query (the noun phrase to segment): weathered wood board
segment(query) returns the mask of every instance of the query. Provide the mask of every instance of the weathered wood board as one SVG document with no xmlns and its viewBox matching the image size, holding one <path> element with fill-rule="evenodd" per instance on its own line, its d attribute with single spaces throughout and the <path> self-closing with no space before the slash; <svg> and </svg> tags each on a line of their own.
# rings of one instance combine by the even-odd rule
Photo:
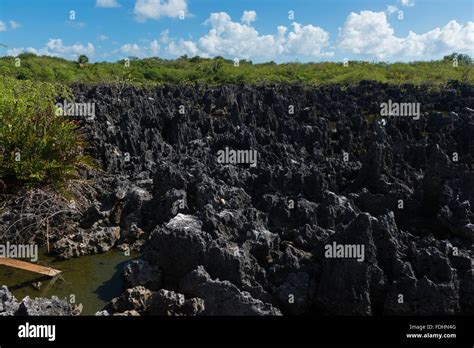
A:
<svg viewBox="0 0 474 348">
<path fill-rule="evenodd" d="M 48 276 L 53 277 L 61 273 L 61 271 L 48 267 L 38 265 L 27 262 L 9 258 L 4 258 L 0 257 L 0 265 L 3 265 L 20 269 L 28 271 L 37 273 Z"/>
</svg>

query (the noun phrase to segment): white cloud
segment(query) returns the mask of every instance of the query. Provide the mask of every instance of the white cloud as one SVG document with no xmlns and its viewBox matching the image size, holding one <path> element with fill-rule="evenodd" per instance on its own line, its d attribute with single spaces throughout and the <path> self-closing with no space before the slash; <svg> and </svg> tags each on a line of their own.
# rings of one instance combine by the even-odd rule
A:
<svg viewBox="0 0 474 348">
<path fill-rule="evenodd" d="M 387 5 L 387 8 L 386 13 L 389 14 L 389 15 L 394 13 L 397 12 L 398 9 L 397 6 L 391 5 Z"/>
<path fill-rule="evenodd" d="M 248 58 L 252 56 L 271 55 L 276 55 L 282 53 L 282 47 L 278 45 L 274 36 L 270 35 L 260 35 L 253 27 L 235 22 L 233 22 L 228 14 L 224 12 L 212 13 L 205 24 L 211 26 L 210 30 L 207 34 L 200 38 L 197 44 L 199 48 L 202 52 L 212 56 L 220 55 L 225 56 L 229 56 L 243 58 Z"/>
<path fill-rule="evenodd" d="M 19 28 L 21 25 L 17 22 L 13 20 L 11 20 L 9 21 L 10 27 L 13 30 Z"/>
<path fill-rule="evenodd" d="M 35 48 L 29 47 L 27 48 L 14 48 L 8 49 L 6 54 L 9 56 L 17 56 L 20 54 L 25 52 L 37 54 L 38 56 L 39 52 Z"/>
<path fill-rule="evenodd" d="M 164 44 L 168 44 L 170 42 L 169 33 L 169 29 L 166 29 L 160 33 L 160 42 Z"/>
<path fill-rule="evenodd" d="M 90 55 L 94 55 L 95 50 L 94 46 L 90 43 L 85 46 L 81 44 L 76 44 L 68 46 L 63 44 L 63 41 L 60 39 L 50 39 L 46 45 L 46 47 L 53 55 L 55 54 L 63 56 L 78 56 L 82 54 Z"/>
<path fill-rule="evenodd" d="M 123 53 L 133 56 L 141 56 L 142 48 L 137 44 L 125 44 L 120 47 L 120 51 Z"/>
<path fill-rule="evenodd" d="M 96 7 L 103 8 L 116 8 L 122 6 L 116 1 L 118 0 L 96 0 Z"/>
<path fill-rule="evenodd" d="M 384 12 L 363 11 L 359 13 L 352 13 L 348 16 L 344 25 L 340 30 L 340 32 L 338 48 L 344 51 L 363 56 L 374 56 L 379 59 L 392 58 L 402 59 L 405 58 L 416 58 L 429 59 L 438 57 L 442 55 L 451 53 L 454 51 L 471 53 L 474 47 L 474 22 L 469 22 L 465 25 L 462 25 L 453 20 L 445 26 L 441 28 L 437 28 L 422 34 L 417 34 L 411 31 L 406 37 L 395 37 L 394 30 L 388 22 Z"/>
<path fill-rule="evenodd" d="M 194 56 L 199 55 L 203 57 L 209 57 L 209 55 L 203 52 L 200 52 L 195 43 L 191 41 L 186 41 L 182 39 L 177 43 L 173 41 L 169 42 L 169 43 L 166 49 L 168 53 L 174 56 L 181 56 L 187 54 L 185 55 Z"/>
<path fill-rule="evenodd" d="M 160 49 L 160 46 L 157 40 L 153 40 L 146 46 L 141 46 L 135 43 L 132 44 L 128 43 L 121 46 L 119 50 L 115 51 L 114 54 L 119 52 L 128 56 L 135 56 L 141 58 L 153 56 L 157 56 Z"/>
<path fill-rule="evenodd" d="M 401 2 L 402 6 L 407 7 L 413 7 L 415 5 L 415 1 L 413 0 L 401 0 Z"/>
<path fill-rule="evenodd" d="M 109 37 L 107 36 L 108 35 L 102 34 L 98 36 L 98 40 L 101 41 L 105 41 L 109 39 Z"/>
<path fill-rule="evenodd" d="M 205 23 L 211 27 L 208 33 L 199 38 L 196 42 L 181 40 L 177 42 L 171 41 L 167 47 L 167 52 L 172 55 L 178 55 L 187 54 L 192 56 L 199 55 L 204 57 L 213 56 L 224 56 L 232 58 L 265 58 L 279 56 L 298 56 L 321 57 L 333 54 L 321 51 L 328 45 L 329 34 L 321 28 L 311 25 L 304 26 L 298 23 L 292 23 L 293 31 L 288 32 L 288 28 L 279 25 L 276 33 L 271 35 L 262 35 L 253 27 L 247 24 L 232 21 L 230 16 L 224 12 L 219 13 L 212 13 Z M 250 18 L 244 13 L 243 18 Z"/>
<path fill-rule="evenodd" d="M 134 11 L 137 20 L 141 22 L 151 19 L 157 20 L 163 17 L 167 17 L 176 18 L 180 16 L 180 12 L 186 15 L 188 13 L 187 4 L 187 0 L 137 0 L 135 4 Z"/>
<path fill-rule="evenodd" d="M 244 11 L 242 16 L 241 18 L 241 22 L 245 24 L 250 25 L 250 23 L 256 20 L 257 19 L 257 15 L 255 11 Z"/>
<path fill-rule="evenodd" d="M 387 20 L 384 12 L 361 11 L 359 14 L 353 12 L 348 16 L 344 25 L 340 31 L 340 39 L 339 48 L 344 51 L 348 51 L 355 54 L 373 55 L 382 58 L 387 55 L 389 56 L 399 50 L 400 40 L 394 36 L 394 32 Z"/>
<path fill-rule="evenodd" d="M 461 25 L 454 20 L 452 20 L 443 27 L 434 29 L 428 32 L 419 35 L 410 31 L 408 36 L 403 41 L 403 50 L 405 50 L 412 55 L 432 57 L 436 55 L 442 55 L 451 53 L 455 51 L 461 53 L 467 53 L 472 54 L 474 47 L 474 22 L 469 22 L 465 25 Z"/>
<path fill-rule="evenodd" d="M 1 21 L 0 22 L 0 32 L 6 31 L 9 30 L 14 30 L 20 27 L 21 26 L 20 23 L 17 22 L 13 20 L 9 20 L 7 26 L 7 22 Z"/>
<path fill-rule="evenodd" d="M 297 55 L 317 57 L 332 56 L 332 53 L 324 53 L 320 51 L 326 46 L 329 40 L 329 34 L 321 28 L 310 25 L 303 26 L 297 23 L 293 23 L 293 32 L 289 32 L 284 48 L 284 52 L 288 55 Z"/>
<path fill-rule="evenodd" d="M 90 43 L 84 45 L 79 43 L 68 46 L 69 45 L 65 45 L 61 39 L 49 39 L 45 46 L 39 49 L 31 47 L 25 48 L 13 48 L 6 51 L 8 55 L 16 56 L 23 52 L 29 52 L 34 53 L 38 55 L 58 56 L 66 58 L 73 58 L 77 57 L 82 54 L 89 55 L 94 55 L 95 51 L 94 46 Z"/>
<path fill-rule="evenodd" d="M 151 54 L 151 55 L 156 56 L 158 53 L 160 49 L 160 46 L 157 40 L 153 40 L 150 44 L 149 46 L 149 50 Z"/>
</svg>

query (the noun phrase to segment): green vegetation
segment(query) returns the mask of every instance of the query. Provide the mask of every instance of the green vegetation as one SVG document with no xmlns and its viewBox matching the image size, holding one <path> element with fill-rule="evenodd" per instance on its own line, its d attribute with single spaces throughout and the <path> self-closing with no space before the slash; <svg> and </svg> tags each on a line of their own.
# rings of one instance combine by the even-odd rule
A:
<svg viewBox="0 0 474 348">
<path fill-rule="evenodd" d="M 453 54 L 437 61 L 387 64 L 383 63 L 351 62 L 347 68 L 341 63 L 328 62 L 316 63 L 293 63 L 277 64 L 273 62 L 258 64 L 243 60 L 235 67 L 233 61 L 218 57 L 211 59 L 197 57 L 189 58 L 185 56 L 175 60 L 166 60 L 158 58 L 137 59 L 133 57 L 113 63 L 102 62 L 90 63 L 88 57 L 82 55 L 74 62 L 60 58 L 23 53 L 17 57 L 0 57 L 0 182 L 33 185 L 48 183 L 60 184 L 75 176 L 79 167 L 92 165 L 89 158 L 83 154 L 85 143 L 74 122 L 68 118 L 55 113 L 55 100 L 71 98 L 64 86 L 75 82 L 135 84 L 147 85 L 169 83 L 203 83 L 213 85 L 221 84 L 300 83 L 306 84 L 337 83 L 345 84 L 368 80 L 397 84 L 405 83 L 442 85 L 450 80 L 473 83 L 472 62 L 470 56 Z M 457 67 L 453 66 L 453 58 L 457 58 Z"/>
<path fill-rule="evenodd" d="M 87 56 L 85 55 L 80 55 L 78 59 L 78 62 L 81 67 L 82 67 L 89 62 L 89 60 Z"/>
<path fill-rule="evenodd" d="M 56 109 L 55 104 L 56 98 L 65 98 L 70 100 L 70 96 L 66 89 L 60 85 L 44 82 L 21 81 L 6 77 L 0 77 L 0 179 L 6 184 L 24 184 L 32 186 L 47 183 L 60 187 L 66 180 L 76 176 L 78 167 L 91 165 L 89 158 L 82 153 L 85 145 L 82 135 L 77 131 L 77 125 L 66 117 L 56 115 Z"/>
<path fill-rule="evenodd" d="M 374 80 L 393 84 L 410 83 L 419 84 L 423 83 L 442 84 L 451 79 L 473 83 L 474 77 L 470 56 L 457 54 L 458 66 L 453 66 L 454 54 L 437 61 L 402 63 L 375 63 L 356 61 L 350 61 L 348 67 L 344 67 L 342 63 L 327 62 L 317 63 L 293 63 L 277 64 L 273 62 L 257 64 L 244 60 L 240 61 L 238 67 L 234 66 L 234 62 L 220 57 L 209 59 L 197 57 L 189 58 L 185 56 L 175 60 L 166 60 L 158 58 L 137 59 L 132 57 L 128 60 L 129 66 L 125 66 L 127 62 L 123 60 L 112 63 L 105 62 L 89 63 L 87 56 L 82 56 L 75 62 L 55 57 L 39 56 L 29 53 L 24 53 L 19 56 L 20 66 L 16 66 L 14 57 L 0 57 L 0 74 L 22 80 L 30 80 L 48 82 L 59 82 L 67 84 L 75 82 L 98 83 L 103 82 L 152 84 L 157 83 L 190 83 L 197 82 L 209 84 L 229 83 L 233 84 L 246 83 L 252 84 L 267 83 L 301 83 L 308 84 L 331 83 L 351 83 L 363 80 Z"/>
</svg>

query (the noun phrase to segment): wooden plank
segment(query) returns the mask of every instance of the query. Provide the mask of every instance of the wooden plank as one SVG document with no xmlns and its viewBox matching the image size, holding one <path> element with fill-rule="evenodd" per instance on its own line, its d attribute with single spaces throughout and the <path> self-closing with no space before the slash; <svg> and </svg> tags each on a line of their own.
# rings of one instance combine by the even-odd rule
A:
<svg viewBox="0 0 474 348">
<path fill-rule="evenodd" d="M 4 258 L 0 257 L 0 265 L 3 265 L 20 269 L 28 271 L 37 273 L 48 276 L 53 277 L 61 273 L 62 271 L 47 267 L 34 264 L 27 262 L 9 258 Z"/>
</svg>

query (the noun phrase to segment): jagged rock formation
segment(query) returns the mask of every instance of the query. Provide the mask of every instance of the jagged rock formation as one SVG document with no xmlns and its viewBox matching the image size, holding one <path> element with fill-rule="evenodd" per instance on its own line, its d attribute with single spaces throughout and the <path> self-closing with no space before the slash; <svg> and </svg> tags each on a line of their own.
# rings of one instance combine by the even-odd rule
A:
<svg viewBox="0 0 474 348">
<path fill-rule="evenodd" d="M 103 251 L 114 245 L 126 243 L 143 254 L 143 259 L 126 269 L 126 291 L 99 314 L 270 315 L 329 314 L 381 315 L 386 314 L 466 314 L 474 311 L 474 294 L 472 265 L 474 230 L 474 109 L 473 86 L 451 83 L 438 90 L 413 85 L 391 86 L 368 81 L 354 86 L 303 87 L 294 85 L 262 86 L 167 86 L 145 89 L 74 85 L 77 102 L 96 102 L 96 118 L 92 121 L 79 120 L 91 142 L 90 153 L 97 158 L 106 173 L 85 172 L 83 176 L 93 180 L 94 201 L 78 221 L 81 237 L 66 234 L 55 245 L 62 258 Z M 407 117 L 390 117 L 383 123 L 380 118 L 380 104 L 388 101 L 421 103 L 422 116 L 417 120 Z M 226 149 L 255 150 L 258 155 L 256 165 L 219 163 L 218 152 Z M 364 259 L 325 257 L 325 246 L 333 245 L 364 245 Z M 77 242 L 93 239 L 86 247 L 78 248 Z M 115 228 L 113 237 L 107 236 L 106 229 Z"/>
<path fill-rule="evenodd" d="M 30 297 L 26 297 L 20 302 L 12 295 L 6 286 L 2 286 L 0 289 L 0 316 L 22 315 L 23 316 L 69 316 L 79 314 L 74 312 L 74 310 L 71 305 L 64 301 L 59 299 L 55 296 L 48 298 L 39 298 L 31 299 Z"/>
</svg>

